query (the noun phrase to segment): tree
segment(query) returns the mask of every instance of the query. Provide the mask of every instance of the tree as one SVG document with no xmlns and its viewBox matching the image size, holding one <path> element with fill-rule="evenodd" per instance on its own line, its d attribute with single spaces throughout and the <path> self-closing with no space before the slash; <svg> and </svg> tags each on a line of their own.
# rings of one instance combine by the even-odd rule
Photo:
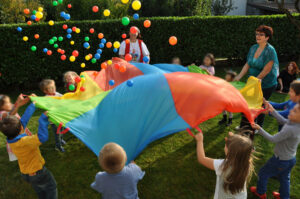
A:
<svg viewBox="0 0 300 199">
<path fill-rule="evenodd" d="M 225 15 L 229 13 L 231 11 L 237 8 L 232 5 L 234 5 L 232 0 L 214 0 L 212 4 L 212 13 L 215 15 Z"/>
<path fill-rule="evenodd" d="M 300 32 L 300 22 L 296 17 L 292 15 L 291 11 L 289 9 L 285 8 L 285 0 L 279 0 L 281 1 L 275 0 L 277 4 L 280 11 L 286 14 L 288 18 L 291 22 L 291 23 L 295 25 Z M 299 6 L 300 0 L 295 0 L 294 2 L 294 6 L 298 13 L 300 13 L 300 8 Z M 300 38 L 300 33 L 299 36 Z"/>
</svg>

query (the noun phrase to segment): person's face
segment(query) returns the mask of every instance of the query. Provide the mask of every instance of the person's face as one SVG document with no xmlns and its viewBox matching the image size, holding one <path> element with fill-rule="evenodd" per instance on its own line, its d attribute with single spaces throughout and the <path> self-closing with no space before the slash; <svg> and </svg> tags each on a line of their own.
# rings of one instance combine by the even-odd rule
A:
<svg viewBox="0 0 300 199">
<path fill-rule="evenodd" d="M 5 97 L 3 101 L 4 101 L 4 105 L 3 103 L 2 107 L 0 107 L 0 110 L 7 111 L 11 111 L 13 106 L 11 102 L 9 97 Z"/>
<path fill-rule="evenodd" d="M 56 87 L 54 82 L 53 82 L 49 84 L 44 88 L 44 93 L 47 94 L 55 94 L 56 92 Z"/>
<path fill-rule="evenodd" d="M 231 75 L 230 74 L 226 74 L 225 79 L 227 82 L 232 82 L 232 80 L 233 80 Z"/>
<path fill-rule="evenodd" d="M 65 81 L 71 84 L 75 84 L 75 80 L 73 76 L 71 74 L 67 74 L 65 78 L 67 80 Z"/>
<path fill-rule="evenodd" d="M 181 64 L 181 63 L 179 59 L 177 58 L 175 59 L 173 59 L 172 64 L 182 65 Z"/>
<path fill-rule="evenodd" d="M 256 32 L 256 40 L 258 44 L 265 43 L 268 41 L 269 37 L 266 37 L 265 33 L 261 32 Z"/>
<path fill-rule="evenodd" d="M 293 68 L 293 65 L 291 64 L 289 64 L 288 68 L 288 72 L 292 72 Z"/>
<path fill-rule="evenodd" d="M 137 39 L 138 35 L 138 32 L 134 34 L 130 32 L 129 35 L 130 36 L 130 40 L 133 40 Z"/>
<path fill-rule="evenodd" d="M 298 102 L 300 99 L 300 95 L 297 95 L 293 89 L 291 88 L 290 87 L 289 94 L 288 92 L 291 101 L 296 102 Z"/>
<path fill-rule="evenodd" d="M 288 116 L 288 119 L 293 122 L 296 123 L 300 123 L 300 107 L 299 102 L 290 112 Z"/>
<path fill-rule="evenodd" d="M 212 62 L 211 64 L 211 59 L 209 57 L 205 57 L 203 61 L 204 65 L 207 66 L 211 66 Z"/>
</svg>

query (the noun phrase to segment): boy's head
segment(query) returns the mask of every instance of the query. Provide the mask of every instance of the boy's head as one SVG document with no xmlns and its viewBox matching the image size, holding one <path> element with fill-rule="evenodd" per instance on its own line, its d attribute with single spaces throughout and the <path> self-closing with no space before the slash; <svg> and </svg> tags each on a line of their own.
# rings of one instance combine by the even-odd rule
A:
<svg viewBox="0 0 300 199">
<path fill-rule="evenodd" d="M 233 71 L 227 71 L 226 73 L 225 80 L 228 82 L 232 82 L 237 75 L 237 73 Z"/>
<path fill-rule="evenodd" d="M 56 88 L 55 81 L 50 79 L 45 79 L 41 81 L 39 85 L 42 92 L 43 92 L 48 95 L 52 95 L 56 93 Z"/>
<path fill-rule="evenodd" d="M 9 140 L 13 139 L 20 134 L 20 133 L 23 129 L 23 128 L 19 119 L 15 116 L 9 116 L 0 121 L 0 130 L 7 138 Z"/>
<path fill-rule="evenodd" d="M 300 100 L 300 80 L 296 80 L 291 83 L 289 92 L 290 100 L 294 102 L 299 102 Z"/>
<path fill-rule="evenodd" d="M 72 71 L 69 71 L 65 73 L 64 74 L 63 79 L 65 83 L 75 84 L 75 82 L 76 84 L 75 79 L 78 75 L 76 72 Z"/>
<path fill-rule="evenodd" d="M 181 61 L 179 57 L 175 57 L 173 58 L 172 59 L 172 64 L 174 64 L 181 65 Z"/>
<path fill-rule="evenodd" d="M 124 167 L 127 160 L 127 156 L 125 151 L 124 150 L 121 146 L 115 143 L 109 143 L 105 145 L 104 145 L 100 152 L 99 157 L 99 163 L 103 170 L 107 172 L 108 173 L 114 174 L 115 173 L 119 173 Z"/>
<path fill-rule="evenodd" d="M 0 95 L 0 111 L 11 111 L 13 106 L 10 100 L 9 96 L 5 95 Z"/>
</svg>

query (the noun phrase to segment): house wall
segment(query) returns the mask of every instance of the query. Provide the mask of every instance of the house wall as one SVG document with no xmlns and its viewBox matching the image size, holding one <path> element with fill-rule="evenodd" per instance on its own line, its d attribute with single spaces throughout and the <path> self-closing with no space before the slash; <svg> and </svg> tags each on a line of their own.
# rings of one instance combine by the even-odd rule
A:
<svg viewBox="0 0 300 199">
<path fill-rule="evenodd" d="M 233 0 L 234 4 L 234 8 L 235 7 L 237 8 L 233 10 L 228 13 L 227 15 L 246 15 L 247 0 Z"/>
</svg>

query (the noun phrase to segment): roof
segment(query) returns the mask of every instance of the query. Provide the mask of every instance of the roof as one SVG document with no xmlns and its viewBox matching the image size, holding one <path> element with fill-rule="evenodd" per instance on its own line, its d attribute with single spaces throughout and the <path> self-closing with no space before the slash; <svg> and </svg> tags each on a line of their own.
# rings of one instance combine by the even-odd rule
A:
<svg viewBox="0 0 300 199">
<path fill-rule="evenodd" d="M 247 5 L 263 10 L 271 11 L 276 12 L 280 12 L 278 6 L 276 2 L 248 2 Z M 298 11 L 295 8 L 295 7 L 294 3 L 285 3 L 285 6 L 284 7 L 288 9 L 290 12 L 295 13 Z"/>
</svg>

